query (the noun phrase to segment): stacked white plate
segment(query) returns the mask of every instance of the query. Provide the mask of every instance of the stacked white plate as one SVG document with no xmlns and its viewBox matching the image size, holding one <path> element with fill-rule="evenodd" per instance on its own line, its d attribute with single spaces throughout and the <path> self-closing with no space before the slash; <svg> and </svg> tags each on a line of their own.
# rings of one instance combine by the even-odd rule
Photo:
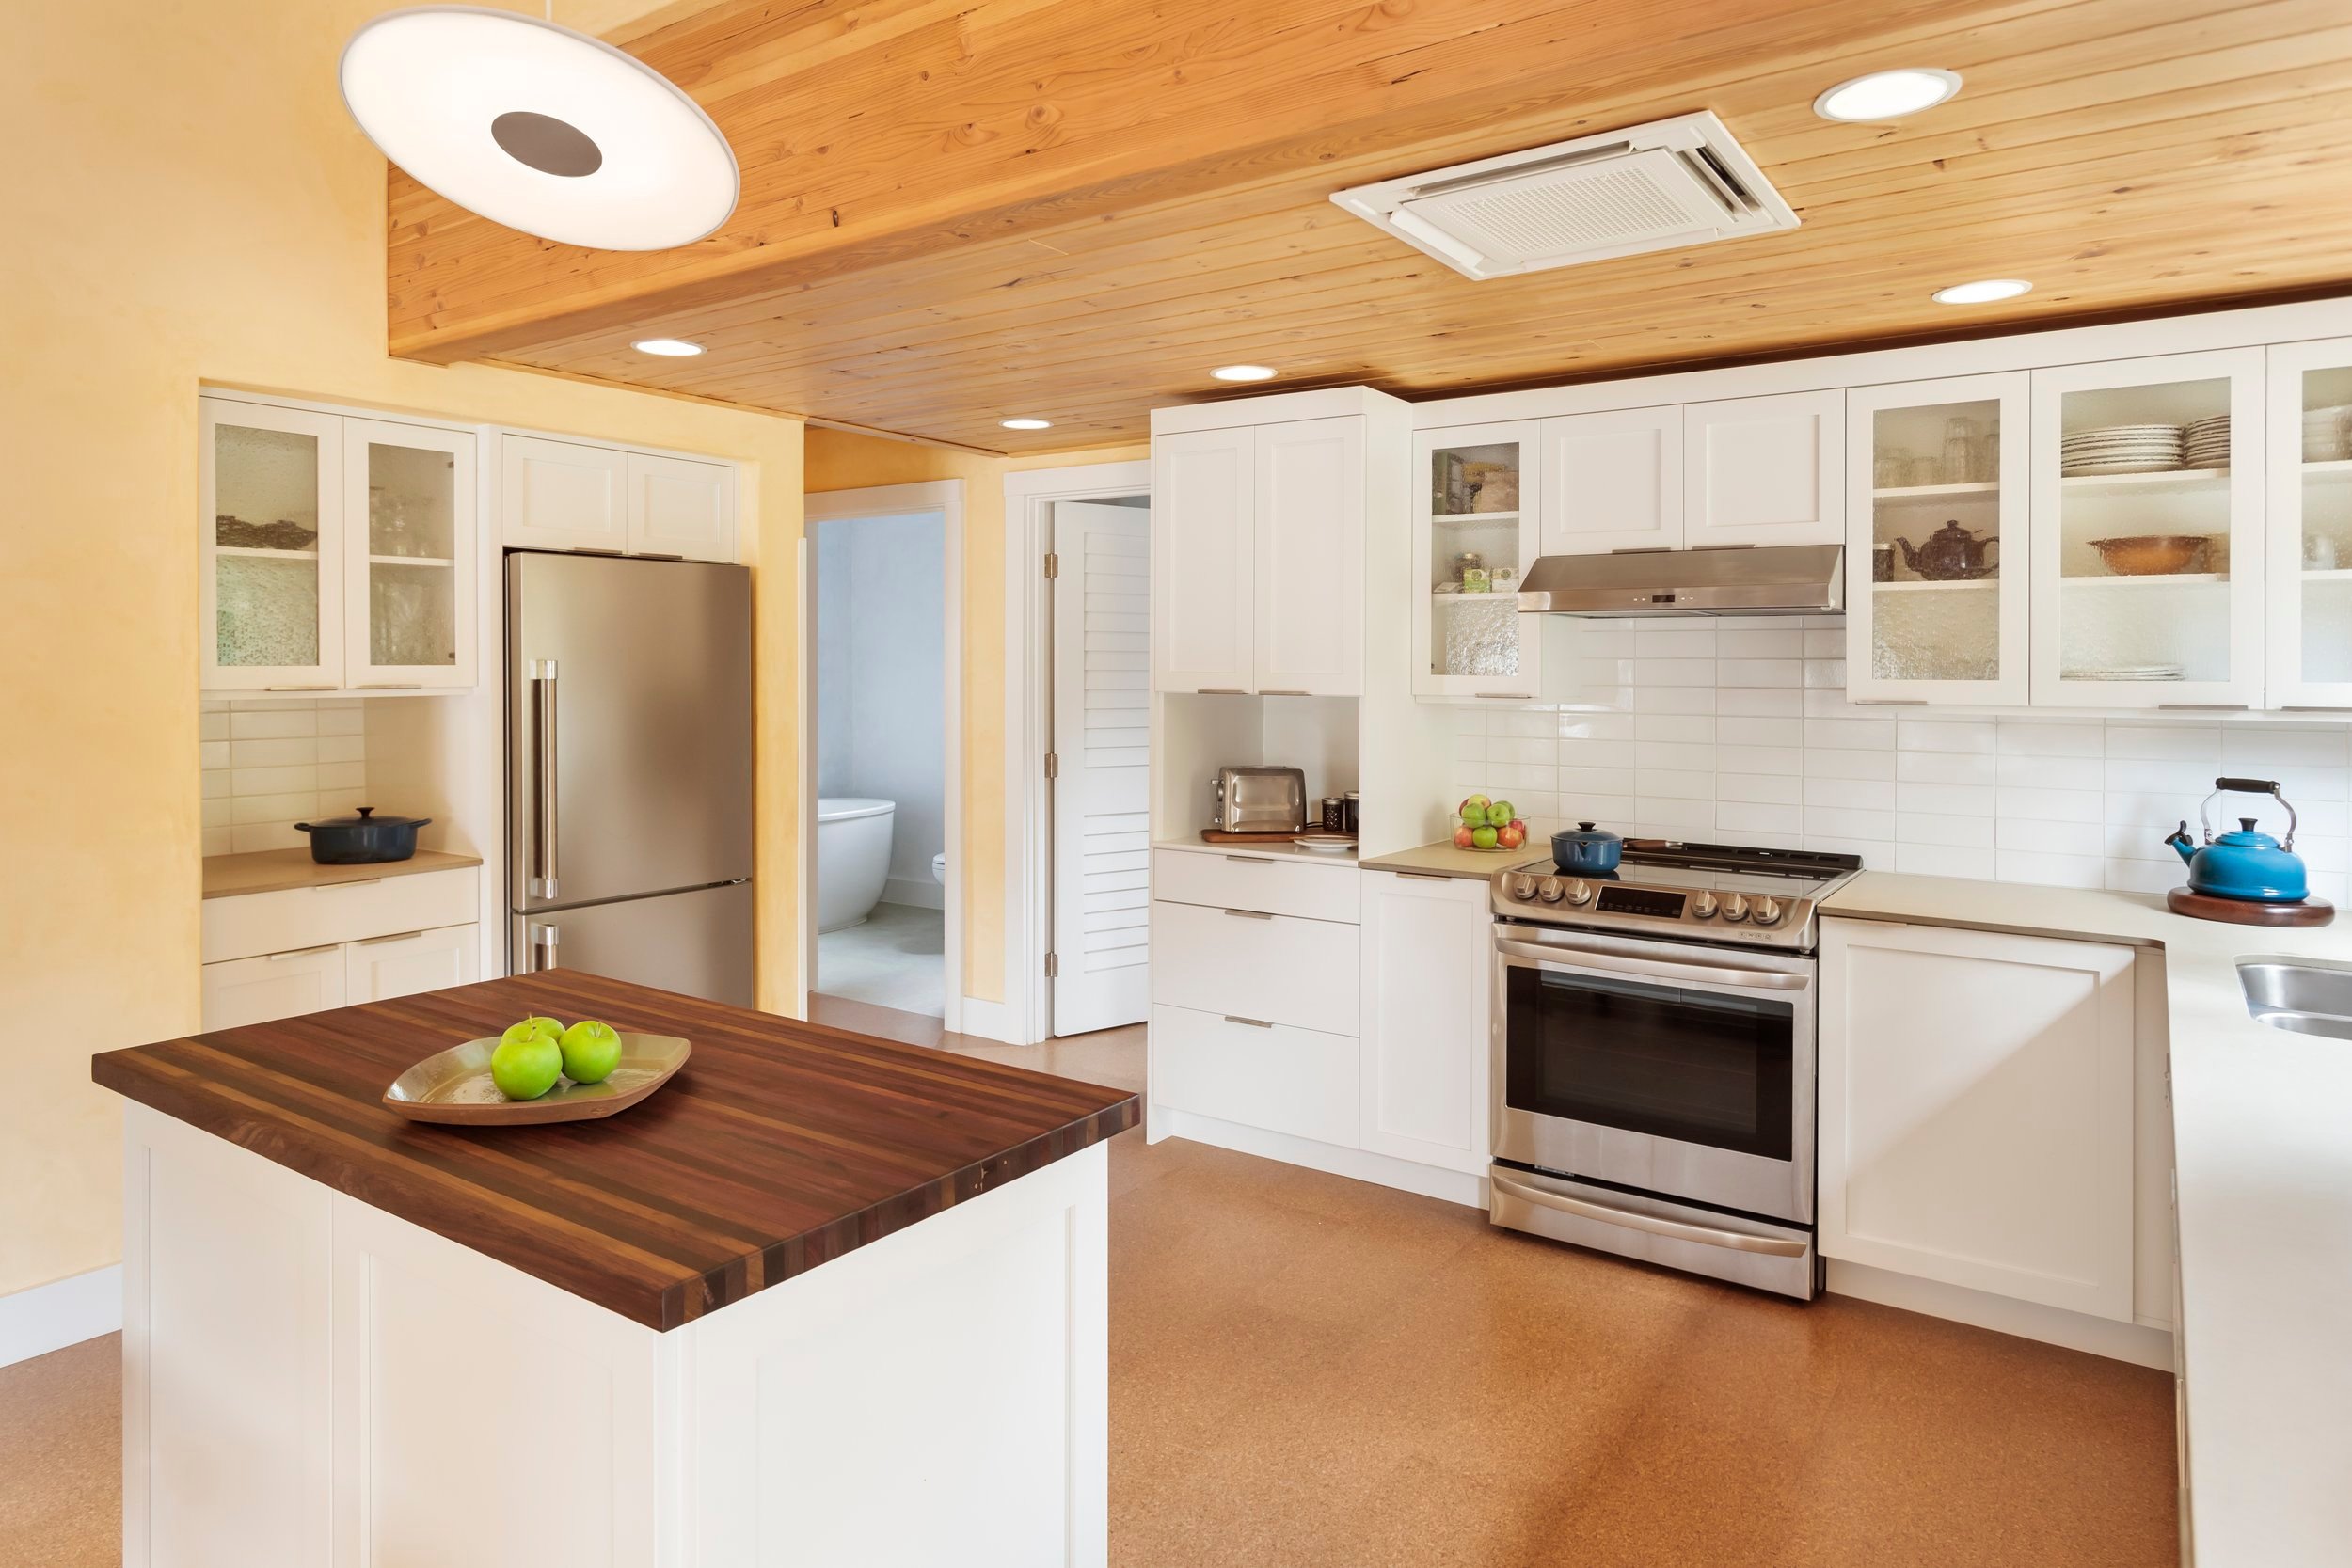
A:
<svg viewBox="0 0 2352 1568">
<path fill-rule="evenodd" d="M 2071 670 L 2064 673 L 2064 679 L 2085 681 L 2137 682 L 2178 681 L 2184 677 L 2185 668 L 2176 663 L 2160 665 L 2092 668 Z"/>
<path fill-rule="evenodd" d="M 2181 468 L 2184 460 L 2185 432 L 2180 425 L 2153 424 L 2108 427 L 2066 435 L 2061 442 L 2061 473 L 2067 477 L 2142 473 Z"/>
<path fill-rule="evenodd" d="M 2306 410 L 2303 417 L 2303 456 L 2305 461 L 2317 462 L 2340 461 L 2352 457 L 2352 404 Z"/>
<path fill-rule="evenodd" d="M 2231 460 L 2231 419 L 2228 414 L 2192 422 L 2185 427 L 2184 438 L 2184 460 L 2187 468 L 2198 469 L 2228 467 Z"/>
</svg>

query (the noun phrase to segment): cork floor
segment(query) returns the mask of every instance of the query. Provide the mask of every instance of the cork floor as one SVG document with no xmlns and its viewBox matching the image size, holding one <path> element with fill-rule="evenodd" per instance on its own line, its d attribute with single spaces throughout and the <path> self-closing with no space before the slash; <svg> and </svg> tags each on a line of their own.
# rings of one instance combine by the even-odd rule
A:
<svg viewBox="0 0 2352 1568">
<path fill-rule="evenodd" d="M 1843 1298 L 1794 1304 L 1489 1228 L 1479 1212 L 1181 1141 L 1146 1147 L 1133 1132 L 1112 1145 L 1111 1564 L 1122 1568 L 2150 1568 L 2175 1561 L 2171 1385 L 2164 1374 Z M 70 1568 L 119 1563 L 119 1338 L 111 1336 L 0 1371 L 0 1560 Z M 1141 1083 L 1140 1029 L 1023 1049 L 938 1035 L 922 1042 L 1131 1087 Z"/>
</svg>

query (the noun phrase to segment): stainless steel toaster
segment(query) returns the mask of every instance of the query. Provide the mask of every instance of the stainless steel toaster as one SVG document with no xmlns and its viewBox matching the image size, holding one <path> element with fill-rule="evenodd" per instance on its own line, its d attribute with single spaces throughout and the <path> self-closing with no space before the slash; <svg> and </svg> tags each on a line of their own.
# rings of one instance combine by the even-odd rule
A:
<svg viewBox="0 0 2352 1568">
<path fill-rule="evenodd" d="M 1224 832 L 1300 832 L 1305 829 L 1306 795 L 1302 769 L 1295 768 L 1266 766 L 1222 767 L 1215 782 L 1215 819 L 1212 826 Z"/>
</svg>

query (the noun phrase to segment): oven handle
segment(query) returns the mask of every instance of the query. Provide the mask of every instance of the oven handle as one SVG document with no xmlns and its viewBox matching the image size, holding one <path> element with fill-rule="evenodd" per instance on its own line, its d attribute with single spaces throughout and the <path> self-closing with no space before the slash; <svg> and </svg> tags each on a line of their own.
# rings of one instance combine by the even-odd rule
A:
<svg viewBox="0 0 2352 1568">
<path fill-rule="evenodd" d="M 1544 971 L 1571 974 L 1597 971 L 1673 981 L 1719 985 L 1747 990 L 1804 990 L 1809 989 L 1813 980 L 1809 974 L 1732 968 L 1677 960 L 1671 962 L 1581 950 L 1573 951 L 1573 961 L 1564 961 L 1565 950 L 1498 939 L 1496 948 L 1506 958 Z"/>
<path fill-rule="evenodd" d="M 1779 1257 L 1802 1257 L 1809 1243 L 1804 1240 L 1764 1236 L 1716 1228 L 1606 1206 L 1550 1192 L 1510 1179 L 1498 1170 L 1489 1169 L 1490 1183 L 1515 1198 L 1578 1216 L 1692 1243 Z"/>
</svg>

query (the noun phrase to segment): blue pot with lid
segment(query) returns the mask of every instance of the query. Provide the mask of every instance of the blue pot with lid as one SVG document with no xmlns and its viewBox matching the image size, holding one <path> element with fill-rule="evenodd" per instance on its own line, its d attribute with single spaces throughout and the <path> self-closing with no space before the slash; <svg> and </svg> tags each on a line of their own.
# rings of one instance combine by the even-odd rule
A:
<svg viewBox="0 0 2352 1568">
<path fill-rule="evenodd" d="M 2191 840 L 2185 819 L 2165 842 L 2175 849 L 2188 867 L 2190 892 L 2212 897 L 2263 903 L 2295 903 L 2309 896 L 2305 863 L 2292 849 L 2297 816 L 2274 782 L 2221 776 L 2199 810 L 2202 842 Z M 2278 800 L 2288 815 L 2288 831 L 2284 843 L 2256 830 L 2256 817 L 2240 817 L 2238 829 L 2215 835 L 2208 816 L 2213 800 L 2225 793 L 2265 794 Z"/>
<path fill-rule="evenodd" d="M 1597 875 L 1616 871 L 1624 844 L 1621 835 L 1597 827 L 1591 821 L 1579 822 L 1576 830 L 1565 830 L 1553 833 L 1551 840 L 1552 857 L 1559 872 L 1579 875 Z"/>
</svg>

